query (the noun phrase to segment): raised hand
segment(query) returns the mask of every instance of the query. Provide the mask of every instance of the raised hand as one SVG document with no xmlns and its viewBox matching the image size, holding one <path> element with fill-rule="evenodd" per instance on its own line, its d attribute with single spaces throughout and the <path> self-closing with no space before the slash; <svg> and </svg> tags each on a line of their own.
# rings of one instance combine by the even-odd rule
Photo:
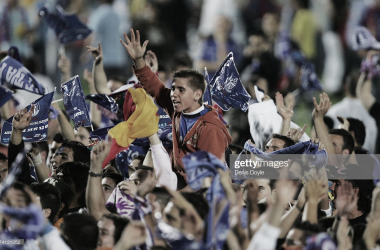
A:
<svg viewBox="0 0 380 250">
<path fill-rule="evenodd" d="M 109 143 L 105 141 L 102 141 L 95 145 L 94 146 L 91 152 L 91 167 L 94 166 L 101 166 L 103 161 L 105 160 L 109 153 L 110 149 L 110 145 Z"/>
<path fill-rule="evenodd" d="M 124 250 L 131 249 L 132 247 L 140 245 L 144 243 L 147 237 L 146 232 L 146 228 L 144 224 L 142 222 L 138 221 L 130 221 L 128 225 L 123 231 L 122 235 L 120 239 L 113 249 L 118 250 Z"/>
<path fill-rule="evenodd" d="M 153 190 L 157 183 L 158 182 L 159 176 L 156 179 L 155 173 L 151 172 L 153 171 L 148 171 L 148 174 L 143 182 L 137 187 L 136 194 L 141 197 L 145 197 L 147 194 Z"/>
<path fill-rule="evenodd" d="M 146 50 L 147 45 L 149 41 L 147 40 L 144 42 L 142 46 L 141 47 L 140 40 L 140 35 L 138 30 L 136 30 L 136 37 L 133 29 L 130 29 L 131 35 L 131 39 L 129 39 L 125 32 L 124 34 L 125 42 L 122 40 L 120 40 L 120 41 L 127 51 L 128 53 L 134 61 L 138 59 L 143 58 L 144 54 Z"/>
<path fill-rule="evenodd" d="M 60 71 L 63 75 L 70 75 L 71 73 L 71 63 L 69 59 L 64 55 L 63 54 L 59 54 L 58 67 Z"/>
<path fill-rule="evenodd" d="M 287 138 L 288 137 L 292 139 L 296 142 L 302 137 L 305 132 L 306 128 L 307 128 L 307 124 L 306 124 L 302 127 L 304 128 L 300 128 L 294 129 L 296 128 L 290 128 L 287 134 Z"/>
<path fill-rule="evenodd" d="M 341 128 L 346 130 L 349 131 L 350 124 L 348 120 L 345 118 L 341 116 L 337 116 L 337 118 L 341 124 L 340 123 Z"/>
<path fill-rule="evenodd" d="M 285 107 L 283 97 L 279 92 L 277 92 L 275 97 L 276 101 L 277 110 L 280 115 L 284 120 L 287 119 L 291 120 L 291 117 L 292 119 L 294 113 L 293 112 L 293 107 L 291 106 L 288 108 Z"/>
<path fill-rule="evenodd" d="M 357 196 L 356 192 L 354 195 L 354 191 L 351 183 L 346 181 L 343 181 L 341 185 L 338 187 L 337 194 L 336 207 L 338 216 L 342 216 L 347 215 L 355 206 L 356 205 L 355 201 L 355 197 Z"/>
<path fill-rule="evenodd" d="M 290 200 L 292 200 L 297 191 L 297 187 L 292 180 L 278 180 L 276 186 L 278 187 L 276 188 L 277 192 L 276 195 L 279 202 L 284 205 L 283 207 L 288 204 Z"/>
<path fill-rule="evenodd" d="M 31 122 L 33 113 L 35 108 L 34 104 L 32 104 L 29 112 L 28 113 L 26 108 L 25 108 L 15 114 L 12 123 L 13 129 L 16 129 L 21 131 L 29 126 Z"/>
<path fill-rule="evenodd" d="M 315 201 L 319 203 L 322 199 L 327 193 L 327 189 L 326 185 L 325 180 L 316 180 L 312 179 L 314 180 L 309 180 L 306 184 L 306 196 L 308 200 L 310 200 Z"/>
<path fill-rule="evenodd" d="M 320 95 L 320 103 L 318 104 L 315 97 L 313 97 L 314 107 L 314 109 L 312 115 L 313 119 L 323 119 L 323 118 L 330 108 L 332 104 L 330 101 L 329 96 L 325 93 L 321 94 Z"/>
<path fill-rule="evenodd" d="M 96 65 L 97 65 L 102 61 L 103 57 L 102 47 L 100 43 L 98 41 L 98 48 L 89 46 L 87 46 L 87 52 L 91 52 Z"/>
</svg>

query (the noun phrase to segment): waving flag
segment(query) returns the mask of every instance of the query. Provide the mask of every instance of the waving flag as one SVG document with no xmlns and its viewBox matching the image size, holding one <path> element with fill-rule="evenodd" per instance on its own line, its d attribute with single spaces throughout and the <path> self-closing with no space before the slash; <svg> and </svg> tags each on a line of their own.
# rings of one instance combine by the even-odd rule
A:
<svg viewBox="0 0 380 250">
<path fill-rule="evenodd" d="M 211 105 L 212 107 L 212 99 L 209 81 L 209 76 L 207 70 L 207 68 L 205 68 L 205 72 L 206 86 L 205 92 L 203 98 L 203 102 L 208 105 Z"/>
<path fill-rule="evenodd" d="M 32 117 L 32 120 L 29 126 L 25 129 L 23 131 L 22 135 L 24 142 L 30 142 L 47 141 L 48 120 L 49 112 L 50 105 L 53 99 L 54 91 L 39 98 L 26 107 L 29 112 L 32 103 L 35 107 Z M 1 132 L 1 143 L 5 144 L 9 144 L 10 137 L 12 132 L 12 126 L 13 116 L 4 122 L 3 128 Z"/>
<path fill-rule="evenodd" d="M 248 108 L 248 103 L 250 96 L 245 89 L 242 84 L 237 70 L 233 58 L 233 54 L 231 51 L 227 56 L 215 74 L 210 83 L 212 99 L 225 111 L 229 110 L 231 107 L 236 109 L 240 109 L 245 112 Z"/>
<path fill-rule="evenodd" d="M 301 80 L 300 89 L 307 91 L 318 90 L 322 90 L 321 84 L 315 72 L 315 69 L 314 64 L 307 60 L 300 51 L 293 51 L 289 54 L 295 64 L 299 66 L 301 70 Z"/>
<path fill-rule="evenodd" d="M 110 127 L 106 127 L 92 131 L 91 133 L 90 131 L 90 137 L 89 135 L 90 140 L 94 141 L 98 140 L 99 141 L 106 140 L 106 139 L 108 135 L 108 131 L 115 126 L 108 126 Z"/>
<path fill-rule="evenodd" d="M 78 75 L 71 78 L 66 82 L 61 85 L 61 92 L 63 92 L 63 100 L 64 106 L 66 111 L 69 116 L 74 122 L 75 129 L 81 126 L 88 127 L 92 126 L 89 114 L 85 100 L 81 84 Z"/>
<path fill-rule="evenodd" d="M 13 92 L 8 89 L 0 85 L 0 107 L 2 107 L 6 102 L 12 98 Z"/>
<path fill-rule="evenodd" d="M 46 21 L 49 27 L 53 29 L 61 44 L 66 44 L 81 40 L 83 40 L 92 32 L 86 25 L 81 22 L 75 14 L 69 14 L 65 13 L 63 9 L 59 6 L 57 6 L 57 11 L 54 13 L 50 13 L 46 7 L 42 7 L 39 11 L 40 17 Z"/>
<path fill-rule="evenodd" d="M 0 63 L 0 84 L 2 85 L 7 84 L 15 88 L 19 89 L 23 89 L 30 92 L 42 95 L 44 95 L 46 91 L 45 87 L 37 81 L 31 73 L 19 62 L 15 59 L 7 55 Z"/>
<path fill-rule="evenodd" d="M 113 98 L 105 94 L 91 94 L 84 97 L 87 99 L 113 112 L 113 113 L 117 113 L 118 109 L 118 105 Z"/>
<path fill-rule="evenodd" d="M 203 242 L 204 249 L 215 249 L 220 250 L 222 249 L 229 230 L 229 203 L 226 197 L 226 195 L 220 181 L 220 176 L 217 170 L 219 168 L 223 170 L 225 169 L 224 164 L 212 154 L 204 151 L 198 151 L 181 158 L 186 169 L 188 185 L 194 190 L 197 190 L 201 188 L 204 178 L 209 177 L 213 177 L 211 185 L 206 194 L 206 200 L 208 201 L 210 209 L 206 221 L 206 233 Z"/>
</svg>

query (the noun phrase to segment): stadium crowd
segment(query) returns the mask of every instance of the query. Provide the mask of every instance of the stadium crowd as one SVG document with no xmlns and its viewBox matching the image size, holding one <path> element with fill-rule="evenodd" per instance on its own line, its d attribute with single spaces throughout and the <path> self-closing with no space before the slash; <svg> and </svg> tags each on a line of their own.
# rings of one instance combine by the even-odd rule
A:
<svg viewBox="0 0 380 250">
<path fill-rule="evenodd" d="M 1 135 L 0 158 L 0 249 L 90 250 L 113 249 L 228 249 L 269 250 L 380 249 L 380 114 L 380 1 L 349 0 L 98 0 L 5 0 L 0 3 L 0 84 L 13 92 L 9 100 L 0 92 Z M 43 111 L 43 105 L 36 101 L 42 95 L 16 85 L 11 70 L 5 68 L 10 59 L 17 61 L 47 90 L 54 91 L 54 99 L 49 110 L 47 134 L 27 136 Z M 42 16 L 41 8 L 46 5 L 49 11 L 74 14 L 93 32 L 87 37 L 68 44 L 62 44 Z M 84 97 L 65 92 L 69 82 L 82 82 L 83 91 L 90 96 L 86 105 L 73 107 L 76 113 L 71 116 L 67 104 Z M 242 163 L 276 161 L 285 159 L 286 167 L 270 168 L 255 168 L 253 172 L 244 172 Z M 74 121 L 84 108 L 89 113 L 90 127 Z M 104 96 L 116 109 L 91 101 L 93 96 Z M 283 155 L 290 158 L 274 158 Z"/>
</svg>

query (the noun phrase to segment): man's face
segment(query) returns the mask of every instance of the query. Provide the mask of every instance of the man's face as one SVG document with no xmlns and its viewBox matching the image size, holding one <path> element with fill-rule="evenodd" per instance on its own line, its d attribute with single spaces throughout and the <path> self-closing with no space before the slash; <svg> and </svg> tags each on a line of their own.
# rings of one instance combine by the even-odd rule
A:
<svg viewBox="0 0 380 250">
<path fill-rule="evenodd" d="M 117 184 L 114 180 L 108 177 L 106 177 L 102 179 L 102 185 L 103 193 L 106 203 L 108 200 L 108 199 L 112 193 L 115 188 Z"/>
<path fill-rule="evenodd" d="M 55 155 L 52 162 L 52 176 L 56 176 L 57 172 L 57 168 L 64 163 L 69 162 L 73 162 L 74 160 L 74 153 L 72 149 L 65 147 L 61 147 Z"/>
<path fill-rule="evenodd" d="M 342 136 L 339 135 L 329 134 L 330 140 L 333 144 L 335 152 L 335 154 L 342 154 L 343 152 L 343 150 L 342 149 L 344 144 Z"/>
<path fill-rule="evenodd" d="M 0 184 L 3 180 L 4 181 L 5 178 L 8 174 L 8 162 L 7 160 L 5 161 L 0 161 Z"/>
<path fill-rule="evenodd" d="M 259 189 L 257 197 L 257 201 L 259 201 L 265 198 L 270 196 L 272 193 L 272 191 L 269 185 L 270 181 L 269 179 L 257 179 L 256 181 L 259 188 Z"/>
<path fill-rule="evenodd" d="M 105 218 L 101 218 L 98 223 L 98 225 L 97 223 L 99 231 L 98 246 L 100 247 L 104 247 L 113 248 L 115 243 L 114 240 L 115 226 L 112 220 Z"/>
<path fill-rule="evenodd" d="M 181 219 L 180 215 L 179 210 L 174 204 L 171 200 L 166 206 L 164 210 L 164 217 L 163 215 L 164 222 L 178 229 L 181 229 Z"/>
<path fill-rule="evenodd" d="M 288 250 L 301 250 L 303 249 L 303 245 L 301 239 L 303 235 L 303 234 L 302 230 L 296 229 L 291 229 L 288 234 L 285 241 L 284 246 L 285 249 Z"/>
<path fill-rule="evenodd" d="M 171 98 L 175 112 L 180 112 L 189 113 L 195 111 L 198 107 L 197 103 L 200 97 L 199 92 L 201 93 L 201 91 L 193 91 L 188 85 L 188 79 L 182 78 L 176 78 L 172 85 L 171 90 Z"/>
<path fill-rule="evenodd" d="M 51 166 L 53 160 L 55 156 L 56 151 L 61 147 L 62 143 L 58 143 L 55 141 L 53 141 L 50 147 L 49 152 L 49 162 Z"/>
<path fill-rule="evenodd" d="M 107 83 L 107 87 L 112 91 L 110 92 L 113 92 L 122 86 L 123 86 L 123 83 L 118 81 L 113 80 L 109 80 Z"/>
<path fill-rule="evenodd" d="M 271 153 L 280 149 L 283 149 L 285 145 L 285 142 L 282 140 L 277 138 L 273 138 L 267 143 L 265 153 Z"/>
<path fill-rule="evenodd" d="M 74 130 L 75 137 L 76 141 L 80 142 L 86 146 L 89 144 L 89 139 L 90 133 L 83 127 L 79 127 L 78 130 Z"/>
</svg>

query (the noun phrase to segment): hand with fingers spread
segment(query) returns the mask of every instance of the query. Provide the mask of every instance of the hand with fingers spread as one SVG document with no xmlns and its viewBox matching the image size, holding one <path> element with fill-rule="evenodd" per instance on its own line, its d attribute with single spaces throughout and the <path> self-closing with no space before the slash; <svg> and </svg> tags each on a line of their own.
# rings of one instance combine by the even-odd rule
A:
<svg viewBox="0 0 380 250">
<path fill-rule="evenodd" d="M 356 206 L 355 199 L 357 195 L 356 191 L 354 194 L 354 190 L 351 183 L 347 181 L 343 181 L 336 191 L 337 197 L 335 204 L 337 211 L 337 215 L 339 216 L 343 216 L 349 214 L 354 207 Z"/>
<path fill-rule="evenodd" d="M 276 101 L 277 110 L 280 115 L 284 120 L 289 119 L 290 121 L 294 114 L 293 111 L 293 107 L 291 106 L 288 108 L 285 107 L 284 102 L 283 95 L 278 92 L 277 92 L 275 97 Z"/>
<path fill-rule="evenodd" d="M 307 124 L 306 124 L 302 127 L 304 128 L 300 128 L 294 129 L 296 128 L 290 128 L 287 134 L 287 138 L 288 137 L 292 139 L 296 142 L 302 137 L 305 132 L 306 128 L 307 128 Z"/>
<path fill-rule="evenodd" d="M 32 120 L 33 113 L 36 105 L 32 104 L 31 109 L 30 108 L 29 113 L 26 108 L 16 113 L 14 116 L 12 123 L 13 130 L 17 130 L 21 131 L 29 126 Z"/>
<path fill-rule="evenodd" d="M 148 40 L 145 41 L 141 47 L 140 40 L 140 35 L 138 30 L 136 30 L 136 37 L 133 29 L 130 29 L 131 35 L 131 39 L 129 39 L 125 32 L 124 34 L 125 42 L 121 39 L 120 41 L 131 57 L 134 61 L 138 60 L 139 59 L 143 59 L 143 57 L 145 53 L 148 42 Z"/>
<path fill-rule="evenodd" d="M 95 61 L 95 65 L 97 65 L 102 62 L 103 58 L 103 53 L 101 44 L 98 41 L 98 45 L 97 49 L 96 47 L 87 46 L 87 52 L 91 52 L 94 60 Z"/>
<path fill-rule="evenodd" d="M 148 50 L 144 59 L 146 64 L 147 65 L 149 66 L 152 72 L 156 74 L 158 71 L 158 61 L 156 56 L 155 53 L 150 50 L 149 51 Z"/>
<path fill-rule="evenodd" d="M 318 105 L 316 98 L 314 97 L 313 96 L 314 108 L 312 115 L 313 119 L 323 119 L 323 118 L 330 108 L 332 103 L 330 101 L 329 96 L 325 93 L 321 94 L 320 95 L 320 102 Z"/>
<path fill-rule="evenodd" d="M 341 116 L 337 116 L 337 118 L 341 124 L 340 123 L 340 128 L 345 129 L 347 131 L 349 131 L 350 124 L 348 120 L 345 118 Z"/>
</svg>

